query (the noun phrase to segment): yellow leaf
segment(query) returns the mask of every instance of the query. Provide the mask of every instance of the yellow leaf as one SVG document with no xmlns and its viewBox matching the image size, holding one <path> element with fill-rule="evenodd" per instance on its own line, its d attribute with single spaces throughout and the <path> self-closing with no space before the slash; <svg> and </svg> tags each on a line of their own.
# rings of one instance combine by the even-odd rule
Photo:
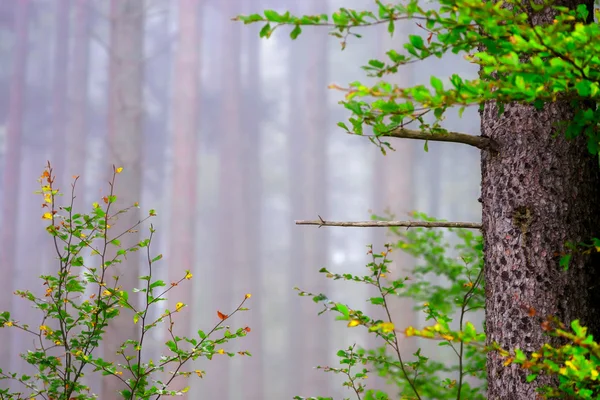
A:
<svg viewBox="0 0 600 400">
<path fill-rule="evenodd" d="M 355 319 L 349 322 L 347 326 L 350 327 L 355 327 L 359 325 L 360 325 L 360 321 Z"/>
<path fill-rule="evenodd" d="M 405 329 L 405 335 L 409 337 L 414 336 L 415 332 L 415 329 L 412 327 L 410 326 Z"/>
<path fill-rule="evenodd" d="M 216 351 L 218 352 L 216 353 L 220 354 L 224 354 L 225 353 L 224 349 L 220 349 Z"/>
<path fill-rule="evenodd" d="M 186 281 L 187 280 L 190 280 L 193 276 L 193 274 L 188 271 L 185 276 Z"/>
<path fill-rule="evenodd" d="M 511 358 L 510 356 L 509 358 L 507 358 L 505 362 L 503 364 L 505 367 L 511 364 L 513 360 L 512 356 Z"/>
<path fill-rule="evenodd" d="M 52 214 L 49 212 L 43 214 L 42 219 L 46 219 L 51 220 L 52 218 Z"/>
<path fill-rule="evenodd" d="M 184 307 L 184 303 L 180 302 L 176 303 L 176 310 L 177 312 L 182 308 Z"/>
<path fill-rule="evenodd" d="M 387 322 L 389 323 L 382 323 L 381 325 L 381 329 L 384 333 L 388 333 L 393 331 L 394 329 L 395 328 L 393 323 Z"/>
<path fill-rule="evenodd" d="M 99 206 L 100 205 L 96 202 L 95 202 L 93 203 L 92 204 L 93 208 L 98 208 Z"/>
<path fill-rule="evenodd" d="M 204 373 L 204 371 L 200 370 L 195 370 L 194 372 L 196 373 L 198 377 L 202 378 Z"/>
<path fill-rule="evenodd" d="M 123 167 L 119 167 L 118 168 L 117 167 L 115 171 L 118 175 L 119 174 L 123 171 Z"/>
<path fill-rule="evenodd" d="M 250 292 L 249 294 L 248 292 L 245 296 L 246 299 L 249 299 L 251 296 Z"/>
</svg>

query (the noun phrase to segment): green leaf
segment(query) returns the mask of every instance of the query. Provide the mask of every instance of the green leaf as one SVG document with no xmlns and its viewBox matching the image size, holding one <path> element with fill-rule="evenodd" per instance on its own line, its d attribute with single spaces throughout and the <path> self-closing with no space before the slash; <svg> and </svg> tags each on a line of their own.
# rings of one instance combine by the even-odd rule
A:
<svg viewBox="0 0 600 400">
<path fill-rule="evenodd" d="M 409 35 L 409 40 L 410 42 L 415 48 L 420 49 L 424 49 L 424 42 L 422 37 L 418 35 Z"/>
<path fill-rule="evenodd" d="M 564 271 L 568 270 L 570 261 L 572 256 L 572 254 L 567 254 L 563 256 L 562 256 L 559 263 L 559 266 L 563 268 Z"/>
<path fill-rule="evenodd" d="M 264 13 L 266 19 L 272 22 L 282 22 L 283 20 L 282 16 L 280 14 L 273 10 L 265 10 Z"/>
<path fill-rule="evenodd" d="M 262 38 L 266 37 L 267 38 L 270 36 L 271 32 L 271 27 L 269 23 L 265 24 L 259 33 L 259 37 Z"/>
<path fill-rule="evenodd" d="M 337 311 L 338 311 L 345 316 L 344 317 L 348 318 L 349 316 L 349 311 L 346 305 L 339 303 L 337 303 L 336 306 Z"/>
<path fill-rule="evenodd" d="M 291 31 L 290 36 L 292 40 L 294 40 L 301 34 L 302 30 L 300 26 L 299 25 L 295 25 L 294 29 Z"/>
<path fill-rule="evenodd" d="M 432 86 L 435 90 L 437 94 L 439 94 L 443 92 L 443 84 L 441 80 L 434 76 L 432 76 L 431 75 L 430 82 Z"/>
</svg>

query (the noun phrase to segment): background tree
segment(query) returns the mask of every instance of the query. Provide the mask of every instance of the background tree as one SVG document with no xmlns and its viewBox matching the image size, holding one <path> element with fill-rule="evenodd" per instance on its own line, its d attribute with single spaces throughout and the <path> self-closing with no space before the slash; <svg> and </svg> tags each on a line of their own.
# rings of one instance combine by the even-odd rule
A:
<svg viewBox="0 0 600 400">
<path fill-rule="evenodd" d="M 3 276 L 10 277 L 16 260 L 16 236 L 14 232 L 17 228 L 17 215 L 19 188 L 21 149 L 21 140 L 25 102 L 26 71 L 28 58 L 29 44 L 29 28 L 30 4 L 28 0 L 22 0 L 14 4 L 14 43 L 13 50 L 9 105 L 5 144 L 2 190 L 2 224 L 0 228 L 1 237 L 0 242 L 0 266 Z M 0 359 L 5 367 L 12 366 L 10 354 L 11 350 L 10 341 L 4 336 L 3 343 L 7 344 L 0 349 Z M 11 308 L 13 300 L 11 291 L 1 290 L 0 302 L 6 308 Z"/>
<path fill-rule="evenodd" d="M 176 282 L 193 269 L 195 252 L 194 245 L 196 240 L 195 225 L 198 171 L 197 156 L 198 117 L 199 83 L 198 77 L 200 40 L 198 24 L 198 14 L 199 0 L 186 0 L 181 2 L 178 9 L 179 27 L 174 72 L 174 88 L 175 94 L 173 108 L 173 161 L 172 192 L 178 194 L 171 199 L 171 220 L 169 251 L 171 267 L 169 269 L 169 282 Z M 176 298 L 169 297 L 169 310 L 176 310 L 176 303 L 192 304 L 193 297 L 190 289 L 181 291 Z M 174 328 L 174 335 L 187 336 L 191 334 L 191 320 L 187 318 L 177 318 Z M 187 380 L 182 378 L 176 384 L 181 389 L 187 386 Z"/>
<path fill-rule="evenodd" d="M 122 209 L 140 201 L 142 168 L 141 158 L 143 105 L 144 106 L 143 92 L 145 4 L 144 0 L 112 0 L 110 4 L 110 20 L 108 108 L 108 164 L 123 168 L 129 172 L 120 179 L 114 189 L 119 195 L 116 206 Z M 138 329 L 132 322 L 131 316 L 124 312 L 118 318 L 118 324 L 108 328 L 104 345 L 104 360 L 117 361 L 115 350 L 120 348 L 124 338 L 138 338 Z M 114 275 L 119 276 L 119 285 L 130 290 L 138 285 L 138 273 L 140 261 L 139 252 L 128 254 L 127 260 L 117 266 Z M 140 219 L 140 215 L 136 208 L 132 210 L 117 220 L 115 229 L 125 229 L 136 224 Z M 107 398 L 117 398 L 116 392 L 121 388 L 117 380 L 103 380 L 102 394 Z M 140 235 L 132 234 L 127 237 L 122 246 L 129 247 L 139 241 Z"/>
<path fill-rule="evenodd" d="M 85 158 L 89 110 L 88 91 L 89 67 L 90 35 L 91 16 L 90 6 L 86 0 L 77 0 L 73 5 L 74 10 L 71 84 L 68 89 L 69 93 L 67 118 L 68 122 L 66 135 L 68 152 L 65 174 L 67 183 L 72 175 L 82 175 L 82 182 L 86 182 L 83 174 L 86 165 Z"/>
</svg>

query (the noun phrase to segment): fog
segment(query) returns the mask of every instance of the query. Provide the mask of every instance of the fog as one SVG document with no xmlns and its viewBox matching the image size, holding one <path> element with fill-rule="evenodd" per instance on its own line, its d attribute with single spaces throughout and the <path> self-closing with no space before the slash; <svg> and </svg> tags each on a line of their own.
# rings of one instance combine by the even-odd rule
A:
<svg viewBox="0 0 600 400">
<path fill-rule="evenodd" d="M 345 87 L 350 81 L 374 82 L 360 67 L 392 48 L 400 51 L 408 33 L 422 33 L 414 22 L 400 22 L 392 39 L 384 25 L 361 29 L 362 39 L 351 38 L 342 52 L 339 39 L 329 36 L 327 27 L 307 27 L 296 41 L 289 39 L 289 27 L 278 28 L 269 40 L 259 39 L 260 24 L 244 25 L 230 18 L 271 8 L 306 14 L 330 13 L 340 7 L 369 8 L 375 3 L 367 0 L 5 0 L 0 2 L 0 170 L 0 272 L 0 310 L 10 310 L 14 319 L 37 328 L 41 323 L 41 312 L 12 292 L 27 289 L 43 297 L 45 287 L 39 275 L 55 273 L 59 264 L 41 204 L 38 179 L 49 159 L 56 177 L 54 185 L 66 194 L 56 200 L 62 206 L 68 205 L 74 176 L 78 176 L 74 209 L 86 213 L 109 192 L 113 165 L 123 168 L 114 187 L 118 207 L 140 205 L 118 219 L 111 229 L 124 231 L 155 209 L 156 215 L 123 240 L 123 246 L 146 238 L 153 223 L 152 256 L 163 255 L 153 266 L 154 277 L 168 283 L 180 280 L 188 269 L 194 277 L 179 284 L 153 312 L 156 316 L 180 302 L 189 305 L 174 316 L 176 334 L 197 337 L 198 328 L 206 332 L 219 322 L 218 311 L 228 315 L 250 292 L 246 310 L 226 322 L 233 329 L 250 327 L 248 335 L 223 346 L 228 351 L 248 350 L 253 356 L 201 358 L 191 363 L 186 369 L 207 371 L 202 380 L 194 375 L 175 384 L 191 386 L 187 399 L 291 399 L 294 395 L 350 397 L 340 377 L 313 367 L 338 365 L 337 351 L 355 343 L 365 346 L 374 345 L 366 329 L 350 328 L 330 314 L 316 315 L 322 308 L 306 297 L 299 297 L 295 287 L 371 311 L 365 302 L 370 292 L 362 285 L 329 280 L 318 271 L 324 267 L 333 272 L 361 273 L 369 261 L 366 244 L 380 252 L 391 238 L 382 227 L 368 229 L 296 226 L 295 219 L 369 220 L 372 214 L 385 215 L 388 211 L 404 220 L 412 209 L 448 220 L 480 221 L 478 150 L 455 144 L 430 143 L 426 153 L 422 142 L 396 139 L 385 157 L 367 138 L 349 135 L 335 125 L 350 115 L 339 103 L 345 93 L 327 88 L 332 83 Z M 432 74 L 444 79 L 454 73 L 475 76 L 476 70 L 459 55 L 404 66 L 392 80 L 404 86 L 428 83 Z M 34 343 L 22 330 L 0 328 L 0 366 L 5 372 L 36 373 L 18 357 Z M 111 360 L 122 341 L 138 332 L 131 315 L 124 312 L 106 334 L 106 340 L 97 353 Z M 114 268 L 124 288 L 140 287 L 139 276 L 147 274 L 146 253 L 139 251 Z M 85 379 L 100 399 L 116 399 L 120 381 L 88 371 Z M 479 119 L 476 109 L 468 109 L 460 120 L 452 111 L 444 123 L 445 128 L 478 135 Z M 394 321 L 398 327 L 425 322 L 408 301 L 398 301 L 393 304 Z M 145 343 L 149 356 L 158 359 L 169 336 L 166 326 L 151 330 Z M 395 253 L 394 274 L 401 276 L 414 260 Z M 402 347 L 410 355 L 421 341 L 402 338 Z M 377 388 L 385 385 L 374 376 L 368 381 Z M 98 262 L 91 256 L 85 256 L 86 267 Z M 9 383 L 0 379 L 0 389 Z"/>
</svg>

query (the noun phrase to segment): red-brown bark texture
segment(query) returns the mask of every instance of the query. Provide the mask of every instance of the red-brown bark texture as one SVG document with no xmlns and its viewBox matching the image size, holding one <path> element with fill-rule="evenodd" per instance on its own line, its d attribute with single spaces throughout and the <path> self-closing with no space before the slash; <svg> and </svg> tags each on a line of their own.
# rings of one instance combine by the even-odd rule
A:
<svg viewBox="0 0 600 400">
<path fill-rule="evenodd" d="M 574 254 L 567 272 L 559 265 L 560 253 L 566 250 L 566 242 L 580 243 L 600 236 L 600 171 L 597 158 L 589 155 L 584 137 L 566 140 L 557 122 L 573 119 L 573 107 L 567 102 L 559 101 L 548 105 L 541 112 L 528 105 L 508 104 L 500 117 L 495 103 L 487 103 L 482 112 L 482 135 L 489 137 L 499 144 L 498 153 L 482 151 L 482 191 L 486 294 L 486 331 L 489 343 L 496 342 L 506 349 L 521 349 L 528 354 L 540 348 L 550 338 L 546 337 L 539 321 L 551 314 L 568 324 L 577 318 L 597 335 L 599 331 L 598 260 L 597 255 Z M 525 383 L 528 372 L 515 365 L 503 366 L 504 359 L 496 353 L 490 353 L 488 360 L 488 399 L 536 399 L 536 388 L 545 384 L 556 384 L 550 377 L 539 377 L 532 383 Z M 534 17 L 535 24 L 551 20 L 552 15 L 548 13 Z M 571 1 L 567 6 L 574 7 L 579 3 Z M 530 317 L 531 309 L 536 310 L 536 316 Z"/>
</svg>

